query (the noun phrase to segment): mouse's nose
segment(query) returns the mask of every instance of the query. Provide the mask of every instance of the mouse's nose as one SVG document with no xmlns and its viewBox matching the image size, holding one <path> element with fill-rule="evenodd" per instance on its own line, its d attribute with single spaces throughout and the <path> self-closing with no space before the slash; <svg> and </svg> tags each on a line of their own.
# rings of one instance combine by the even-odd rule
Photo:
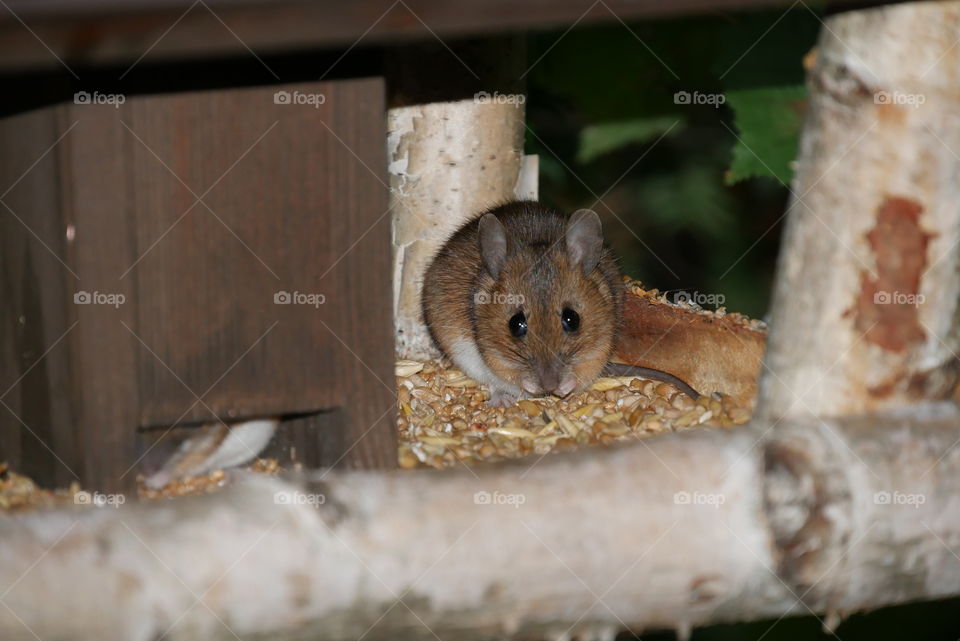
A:
<svg viewBox="0 0 960 641">
<path fill-rule="evenodd" d="M 554 389 L 553 393 L 559 397 L 564 397 L 571 393 L 577 387 L 577 380 L 572 372 L 566 372 L 561 378 L 559 385 Z"/>
<path fill-rule="evenodd" d="M 534 396 L 538 395 L 542 393 L 542 389 L 538 385 L 532 378 L 528 377 L 524 377 L 521 381 L 521 386 L 523 390 Z"/>
<path fill-rule="evenodd" d="M 539 385 L 534 384 L 532 380 L 530 381 L 539 392 L 546 391 L 559 397 L 567 396 L 576 386 L 576 380 L 572 373 L 559 358 L 554 357 L 540 362 L 535 372 Z"/>
<path fill-rule="evenodd" d="M 559 386 L 560 382 L 560 376 L 555 367 L 549 367 L 543 369 L 540 373 L 540 385 L 543 390 L 550 390 L 552 394 Z"/>
</svg>

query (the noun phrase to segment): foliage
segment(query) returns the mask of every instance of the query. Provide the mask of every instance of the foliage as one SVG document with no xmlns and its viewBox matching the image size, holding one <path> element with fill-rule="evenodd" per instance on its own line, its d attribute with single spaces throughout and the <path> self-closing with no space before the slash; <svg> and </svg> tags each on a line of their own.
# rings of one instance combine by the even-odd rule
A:
<svg viewBox="0 0 960 641">
<path fill-rule="evenodd" d="M 776 230 L 785 205 L 804 110 L 803 58 L 814 46 L 820 18 L 803 4 L 786 9 L 630 24 L 614 21 L 602 26 L 540 35 L 532 38 L 529 49 L 528 152 L 541 155 L 541 198 L 564 209 L 594 206 L 614 232 L 608 236 L 626 271 L 661 289 L 690 288 L 726 295 L 728 308 L 757 315 L 764 313 L 778 237 Z"/>
</svg>

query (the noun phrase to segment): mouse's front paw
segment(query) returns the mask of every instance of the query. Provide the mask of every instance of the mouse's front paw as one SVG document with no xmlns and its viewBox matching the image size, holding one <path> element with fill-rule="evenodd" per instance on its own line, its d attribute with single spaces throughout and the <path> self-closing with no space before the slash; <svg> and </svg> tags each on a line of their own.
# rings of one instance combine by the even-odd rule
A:
<svg viewBox="0 0 960 641">
<path fill-rule="evenodd" d="M 507 389 L 491 389 L 491 394 L 487 404 L 491 407 L 509 407 L 515 405 L 519 399 L 519 394 Z"/>
</svg>

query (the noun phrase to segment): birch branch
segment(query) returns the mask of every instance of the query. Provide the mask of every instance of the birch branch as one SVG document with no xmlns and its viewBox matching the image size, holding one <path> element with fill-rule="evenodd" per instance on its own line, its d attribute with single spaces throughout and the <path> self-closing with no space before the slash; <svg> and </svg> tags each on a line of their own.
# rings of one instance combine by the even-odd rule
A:
<svg viewBox="0 0 960 641">
<path fill-rule="evenodd" d="M 960 2 L 906 4 L 840 14 L 827 20 L 808 80 L 810 98 L 775 289 L 766 363 L 769 374 L 761 382 L 758 410 L 771 417 L 802 414 L 831 415 L 874 411 L 951 396 L 960 374 L 957 352 L 960 341 L 960 110 L 960 48 L 955 47 Z"/>
<path fill-rule="evenodd" d="M 700 624 L 767 618 L 788 614 L 827 613 L 833 625 L 841 614 L 917 599 L 932 599 L 960 593 L 960 496 L 960 449 L 955 447 L 959 416 L 952 404 L 917 408 L 909 415 L 781 422 L 770 441 L 760 442 L 767 425 L 727 432 L 704 431 L 651 439 L 626 447 L 450 472 L 339 472 L 293 483 L 256 476 L 214 495 L 168 502 L 62 512 L 41 512 L 0 519 L 1 638 L 118 639 L 129 641 L 244 638 L 385 639 L 568 637 L 572 634 L 606 637 L 621 629 L 688 628 Z"/>
</svg>

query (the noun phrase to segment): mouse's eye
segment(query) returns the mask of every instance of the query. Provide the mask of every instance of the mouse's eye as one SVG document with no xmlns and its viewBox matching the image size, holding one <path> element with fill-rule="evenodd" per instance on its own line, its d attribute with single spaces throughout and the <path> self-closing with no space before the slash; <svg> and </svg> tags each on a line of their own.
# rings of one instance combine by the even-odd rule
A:
<svg viewBox="0 0 960 641">
<path fill-rule="evenodd" d="M 520 338 L 527 334 L 527 321 L 523 312 L 518 312 L 510 318 L 508 325 L 510 332 L 515 338 Z"/>
<path fill-rule="evenodd" d="M 561 313 L 561 321 L 563 329 L 567 332 L 576 332 L 580 326 L 580 318 L 577 312 L 568 308 L 564 308 Z"/>
</svg>

